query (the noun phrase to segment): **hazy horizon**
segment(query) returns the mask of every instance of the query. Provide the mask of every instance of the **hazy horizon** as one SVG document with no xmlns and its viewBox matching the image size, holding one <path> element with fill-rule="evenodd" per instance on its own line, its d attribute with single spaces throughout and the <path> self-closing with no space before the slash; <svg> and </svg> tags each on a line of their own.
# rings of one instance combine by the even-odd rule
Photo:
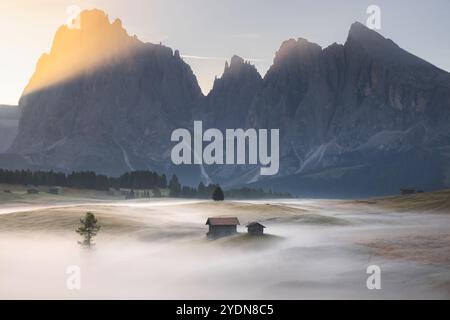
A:
<svg viewBox="0 0 450 320">
<path fill-rule="evenodd" d="M 96 8 L 106 12 L 111 20 L 119 18 L 130 35 L 135 35 L 144 42 L 160 43 L 178 50 L 193 70 L 204 94 L 209 93 L 215 77 L 222 74 L 225 61 L 235 54 L 251 61 L 263 76 L 272 63 L 275 53 L 284 40 L 301 37 L 325 47 L 335 42 L 344 43 L 351 24 L 356 21 L 365 23 L 367 17 L 366 8 L 373 3 L 381 8 L 381 30 L 376 31 L 397 43 L 400 47 L 446 71 L 450 71 L 450 44 L 447 33 L 450 25 L 446 15 L 450 8 L 450 2 L 443 0 L 434 1 L 433 6 L 424 4 L 420 1 L 397 1 L 393 4 L 386 1 L 347 1 L 344 5 L 329 0 L 316 3 L 305 1 L 285 1 L 281 3 L 270 0 L 264 3 L 253 0 L 249 0 L 242 3 L 237 1 L 212 2 L 204 0 L 193 0 L 181 3 L 171 0 L 154 0 L 150 1 L 88 0 L 69 1 L 44 0 L 39 3 L 28 0 L 19 0 L 12 3 L 0 3 L 1 16 L 0 23 L 4 50 L 0 53 L 0 104 L 16 105 L 22 92 L 32 75 L 39 57 L 49 51 L 56 30 L 68 20 L 67 7 L 77 4 L 82 10 Z"/>
</svg>

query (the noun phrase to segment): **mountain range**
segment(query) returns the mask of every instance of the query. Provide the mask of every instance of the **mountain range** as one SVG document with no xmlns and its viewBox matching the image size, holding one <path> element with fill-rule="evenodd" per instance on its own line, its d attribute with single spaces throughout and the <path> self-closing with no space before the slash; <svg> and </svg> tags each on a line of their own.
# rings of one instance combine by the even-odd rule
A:
<svg viewBox="0 0 450 320">
<path fill-rule="evenodd" d="M 407 52 L 390 40 L 359 23 L 353 23 L 344 44 L 333 44 L 325 48 L 301 38 L 283 42 L 266 74 L 262 77 L 254 66 L 235 55 L 226 63 L 222 76 L 216 79 L 209 94 L 204 96 L 190 67 L 181 57 L 179 52 L 162 45 L 141 42 L 137 37 L 128 35 L 118 18 L 113 23 L 100 9 L 81 12 L 81 29 L 73 29 L 63 26 L 56 33 L 50 53 L 41 56 L 34 73 L 19 102 L 21 112 L 17 135 L 8 151 L 8 156 L 19 157 L 31 167 L 66 171 L 87 169 L 112 175 L 132 170 L 144 169 L 177 174 L 183 183 L 196 184 L 200 181 L 220 183 L 225 186 L 259 186 L 309 196 L 360 196 L 396 193 L 400 187 L 412 186 L 427 190 L 450 187 L 450 74 Z M 238 165 L 206 166 L 173 166 L 170 161 L 171 133 L 176 128 L 191 128 L 194 120 L 204 120 L 204 127 L 225 128 L 280 128 L 280 173 L 276 176 L 260 177 L 258 167 Z"/>
</svg>

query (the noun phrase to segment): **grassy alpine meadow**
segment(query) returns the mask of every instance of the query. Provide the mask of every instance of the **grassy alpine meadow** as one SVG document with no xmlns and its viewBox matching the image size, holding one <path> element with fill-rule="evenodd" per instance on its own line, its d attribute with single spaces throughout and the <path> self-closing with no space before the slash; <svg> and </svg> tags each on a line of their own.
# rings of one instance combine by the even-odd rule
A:
<svg viewBox="0 0 450 320">
<path fill-rule="evenodd" d="M 324 200 L 308 199 L 221 201 L 187 199 L 157 198 L 127 200 L 104 192 L 79 190 L 66 188 L 61 196 L 45 193 L 28 194 L 25 187 L 2 185 L 1 201 L 0 218 L 0 297 L 9 299 L 32 298 L 40 299 L 53 298 L 76 299 L 92 298 L 157 299 L 312 299 L 317 298 L 370 299 L 425 298 L 448 299 L 450 295 L 450 232 L 449 191 L 403 196 L 362 200 Z M 237 217 L 240 223 L 236 235 L 208 241 L 206 221 L 209 217 Z M 83 238 L 77 231 L 88 211 L 94 215 L 99 228 L 88 249 L 81 244 Z M 381 290 L 369 290 L 367 286 L 368 268 L 375 265 L 381 270 Z M 245 226 L 252 221 L 257 221 L 266 227 L 262 236 L 249 235 Z M 81 277 L 75 289 L 72 284 L 74 266 Z"/>
</svg>

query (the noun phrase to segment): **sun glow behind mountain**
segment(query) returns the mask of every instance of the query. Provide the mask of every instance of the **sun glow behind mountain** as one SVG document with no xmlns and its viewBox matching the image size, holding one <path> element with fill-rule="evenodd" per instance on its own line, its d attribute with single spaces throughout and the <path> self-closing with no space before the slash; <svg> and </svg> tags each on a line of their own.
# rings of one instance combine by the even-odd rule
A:
<svg viewBox="0 0 450 320">
<path fill-rule="evenodd" d="M 367 18 L 366 9 L 367 5 L 358 0 L 349 0 L 344 3 L 331 0 L 323 0 L 319 2 L 285 1 L 281 6 L 279 1 L 271 0 L 226 1 L 192 0 L 188 1 L 168 0 L 153 0 L 149 1 L 135 0 L 17 0 L 0 2 L 0 38 L 2 42 L 0 57 L 0 104 L 16 104 L 35 69 L 37 63 L 43 52 L 49 52 L 55 30 L 68 21 L 67 7 L 77 4 L 81 9 L 100 8 L 109 14 L 112 22 L 117 16 L 121 19 L 126 30 L 132 35 L 136 34 L 143 42 L 160 43 L 180 51 L 182 55 L 201 57 L 230 57 L 235 54 L 245 58 L 262 59 L 252 62 L 263 76 L 272 63 L 273 53 L 285 39 L 302 37 L 313 40 L 324 48 L 334 41 L 343 44 L 349 24 L 355 21 L 365 22 Z M 376 3 L 382 8 L 382 35 L 395 40 L 403 48 L 446 70 L 450 69 L 448 58 L 450 43 L 446 40 L 450 22 L 446 17 L 450 4 L 447 0 L 435 0 L 432 5 L 424 7 L 422 1 L 401 0 L 397 1 L 380 0 Z M 222 73 L 224 64 L 222 59 L 203 59 L 185 58 L 193 70 L 204 93 L 208 93 L 216 77 Z"/>
<path fill-rule="evenodd" d="M 142 43 L 135 37 L 130 37 L 122 27 L 122 22 L 118 19 L 111 23 L 107 15 L 98 10 L 83 11 L 80 15 L 79 25 L 73 28 L 66 25 L 61 26 L 56 33 L 50 53 L 42 55 L 37 64 L 36 71 L 24 91 L 24 95 L 40 89 L 58 84 L 71 79 L 83 73 L 88 73 L 92 72 L 106 64 L 114 63 L 114 59 L 126 56 L 132 53 L 134 49 Z"/>
</svg>

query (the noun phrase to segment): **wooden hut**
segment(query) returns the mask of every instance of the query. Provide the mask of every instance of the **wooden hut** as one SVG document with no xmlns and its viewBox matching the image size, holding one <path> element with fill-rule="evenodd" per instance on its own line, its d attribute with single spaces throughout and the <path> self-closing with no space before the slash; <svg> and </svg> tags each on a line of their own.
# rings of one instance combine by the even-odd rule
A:
<svg viewBox="0 0 450 320">
<path fill-rule="evenodd" d="M 265 226 L 258 222 L 252 222 L 246 225 L 247 229 L 249 235 L 262 236 L 264 233 L 264 228 L 266 228 Z"/>
<path fill-rule="evenodd" d="M 54 186 L 50 187 L 48 191 L 50 194 L 59 195 L 63 194 L 63 188 L 59 186 Z"/>
<path fill-rule="evenodd" d="M 213 218 L 208 218 L 206 223 L 209 227 L 209 230 L 207 234 L 208 239 L 215 239 L 219 238 L 233 235 L 237 233 L 237 225 L 240 225 L 239 221 L 237 217 L 215 217 Z"/>
<path fill-rule="evenodd" d="M 39 190 L 36 186 L 32 185 L 28 185 L 27 188 L 27 193 L 30 194 L 39 194 Z"/>
</svg>

